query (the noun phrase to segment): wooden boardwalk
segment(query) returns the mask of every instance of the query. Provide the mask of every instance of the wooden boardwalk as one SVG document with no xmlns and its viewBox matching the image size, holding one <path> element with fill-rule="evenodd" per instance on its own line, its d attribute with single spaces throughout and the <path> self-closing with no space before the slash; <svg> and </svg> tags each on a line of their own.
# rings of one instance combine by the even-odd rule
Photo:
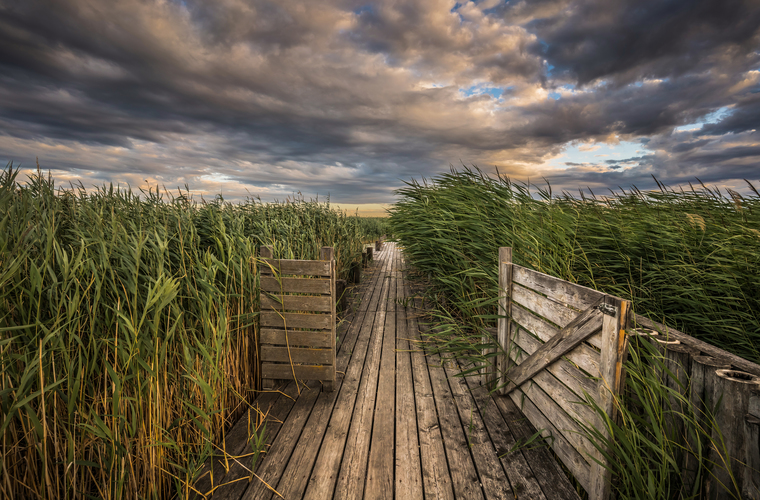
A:
<svg viewBox="0 0 760 500">
<path fill-rule="evenodd" d="M 492 396 L 478 383 L 479 377 L 465 380 L 454 376 L 463 368 L 455 363 L 442 364 L 439 356 L 426 354 L 421 348 L 418 315 L 406 278 L 402 253 L 390 242 L 376 256 L 363 284 L 355 289 L 353 311 L 338 328 L 337 379 L 334 392 L 321 392 L 319 381 L 301 385 L 300 396 L 294 381 L 281 384 L 281 392 L 264 393 L 257 398 L 255 407 L 266 416 L 267 453 L 258 463 L 252 480 L 250 449 L 247 441 L 254 418 L 245 417 L 227 434 L 224 446 L 228 455 L 226 470 L 223 458 L 216 458 L 212 483 L 210 474 L 204 475 L 195 487 L 204 494 L 213 489 L 213 499 L 268 500 L 272 498 L 299 499 L 461 499 L 575 499 L 579 498 L 551 453 L 544 447 L 511 451 L 516 442 L 532 436 L 535 431 L 509 397 Z"/>
</svg>

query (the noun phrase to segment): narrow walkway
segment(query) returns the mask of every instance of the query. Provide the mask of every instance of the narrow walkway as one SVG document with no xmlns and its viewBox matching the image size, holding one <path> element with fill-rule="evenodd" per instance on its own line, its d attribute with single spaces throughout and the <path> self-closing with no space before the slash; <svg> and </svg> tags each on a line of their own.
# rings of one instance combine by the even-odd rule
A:
<svg viewBox="0 0 760 500">
<path fill-rule="evenodd" d="M 225 449 L 238 460 L 228 459 L 229 473 L 220 459 L 214 466 L 214 479 L 207 473 L 195 487 L 204 494 L 213 489 L 213 499 L 268 500 L 280 496 L 286 499 L 386 499 L 415 500 L 424 498 L 459 499 L 579 499 L 551 453 L 545 447 L 511 451 L 515 443 L 532 435 L 535 431 L 509 397 L 492 397 L 476 380 L 454 377 L 462 368 L 455 363 L 442 364 L 438 356 L 421 351 L 418 315 L 407 280 L 402 253 L 391 243 L 386 243 L 355 293 L 352 312 L 340 326 L 337 359 L 338 379 L 333 393 L 321 392 L 319 382 L 303 384 L 299 396 L 294 382 L 286 382 L 279 393 L 263 393 L 256 401 L 259 411 L 266 415 L 268 451 L 257 463 L 256 476 L 250 482 L 251 448 L 247 443 L 249 426 L 255 425 L 255 415 L 243 418 L 226 437 Z"/>
</svg>

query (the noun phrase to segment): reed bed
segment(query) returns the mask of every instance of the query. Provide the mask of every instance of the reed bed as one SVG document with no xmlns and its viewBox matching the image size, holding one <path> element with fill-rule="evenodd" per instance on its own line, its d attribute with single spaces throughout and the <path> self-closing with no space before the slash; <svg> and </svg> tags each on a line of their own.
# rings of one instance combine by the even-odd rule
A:
<svg viewBox="0 0 760 500">
<path fill-rule="evenodd" d="M 329 204 L 296 199 L 270 205 L 253 199 L 237 205 L 221 199 L 198 203 L 187 192 L 168 193 L 153 187 L 140 192 L 108 186 L 88 192 L 80 186 L 62 190 L 39 172 L 23 184 L 17 180 L 18 173 L 10 165 L 0 176 L 0 222 L 0 432 L 2 439 L 0 498 L 186 498 L 198 469 L 228 426 L 249 409 L 258 387 L 258 285 L 257 246 L 274 245 L 276 257 L 317 259 L 320 246 L 334 246 L 341 274 L 360 258 L 363 242 L 378 238 L 385 227 L 331 209 Z M 261 436 L 254 434 L 251 440 L 252 453 L 260 451 Z"/>
<path fill-rule="evenodd" d="M 608 193 L 604 196 L 553 194 L 550 186 L 538 187 L 515 183 L 502 176 L 491 177 L 473 168 L 448 173 L 420 182 L 413 180 L 397 192 L 401 198 L 390 212 L 390 230 L 413 267 L 431 284 L 435 302 L 433 338 L 441 352 L 483 364 L 490 362 L 481 356 L 483 328 L 496 325 L 497 265 L 498 247 L 512 246 L 514 263 L 631 300 L 636 312 L 753 361 L 760 362 L 760 193 L 748 182 L 749 196 L 699 185 L 677 191 L 660 184 L 660 190 L 644 192 L 636 189 Z M 662 383 L 663 362 L 660 353 L 634 346 L 627 364 L 626 388 L 616 402 L 621 421 L 611 421 L 596 407 L 615 439 L 606 444 L 601 429 L 586 428 L 587 436 L 602 448 L 608 443 L 612 450 L 613 485 L 618 498 L 699 498 L 701 481 L 724 463 L 709 463 L 704 447 L 723 449 L 719 432 L 715 436 L 709 416 L 699 425 L 689 401 L 682 401 L 681 409 L 670 408 L 669 400 L 680 397 Z M 684 472 L 677 458 L 687 452 L 695 457 L 697 480 L 692 488 L 683 482 Z M 684 449 L 683 438 L 671 434 L 666 421 L 680 419 L 691 441 L 705 445 L 700 449 Z"/>
</svg>

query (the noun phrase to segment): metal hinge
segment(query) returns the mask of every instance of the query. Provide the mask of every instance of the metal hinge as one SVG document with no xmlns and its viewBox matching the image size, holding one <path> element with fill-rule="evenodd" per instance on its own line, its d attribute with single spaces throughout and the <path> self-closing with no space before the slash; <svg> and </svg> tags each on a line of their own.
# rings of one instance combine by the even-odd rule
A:
<svg viewBox="0 0 760 500">
<path fill-rule="evenodd" d="M 607 304 L 600 304 L 595 308 L 601 311 L 602 313 L 613 317 L 617 315 L 618 309 L 617 307 Z"/>
</svg>

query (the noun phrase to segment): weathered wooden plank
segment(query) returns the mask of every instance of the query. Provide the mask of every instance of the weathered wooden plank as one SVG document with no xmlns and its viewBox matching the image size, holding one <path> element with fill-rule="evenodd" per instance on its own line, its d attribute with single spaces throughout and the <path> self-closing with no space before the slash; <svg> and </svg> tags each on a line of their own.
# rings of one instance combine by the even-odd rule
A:
<svg viewBox="0 0 760 500">
<path fill-rule="evenodd" d="M 597 373 L 582 371 L 578 365 L 566 359 L 571 357 L 578 358 L 581 356 L 574 355 L 577 350 L 584 346 L 581 344 L 562 358 L 547 366 L 547 370 L 554 375 L 579 396 L 583 395 L 584 390 L 589 394 L 594 394 L 597 388 L 595 383 L 591 379 L 600 375 Z M 529 333 L 521 329 L 515 336 L 515 342 L 520 349 L 514 349 L 514 351 L 522 350 L 522 353 L 516 352 L 514 354 L 519 357 L 519 363 L 521 363 L 530 355 L 540 348 L 543 344 Z M 589 362 L 587 366 L 594 368 Z M 597 357 L 599 353 L 594 353 Z"/>
<path fill-rule="evenodd" d="M 613 420 L 617 419 L 615 403 L 615 399 L 622 389 L 623 375 L 623 364 L 627 348 L 626 329 L 630 327 L 631 303 L 615 297 L 606 296 L 604 300 L 607 307 L 614 311 L 614 315 L 605 314 L 603 321 L 599 388 L 595 398 L 597 405 Z M 604 454 L 609 454 L 609 447 L 595 452 L 592 456 L 596 459 L 591 465 L 591 478 L 592 482 L 587 489 L 589 500 L 607 500 L 611 493 L 611 472 L 605 467 L 606 461 Z M 599 430 L 604 437 L 610 438 L 607 426 L 602 426 Z"/>
<path fill-rule="evenodd" d="M 513 317 L 516 323 L 523 327 L 539 339 L 544 342 L 548 341 L 559 333 L 559 329 L 523 308 L 515 306 L 513 309 Z M 586 345 L 596 339 L 600 346 L 600 334 L 595 334 L 590 337 L 575 349 L 566 355 L 570 360 L 593 376 L 598 376 L 600 355 L 598 351 Z"/>
<path fill-rule="evenodd" d="M 343 370 L 345 374 L 339 395 L 306 489 L 303 500 L 319 500 L 332 497 L 339 472 L 360 383 L 365 365 L 374 363 L 380 348 L 373 335 L 378 330 L 374 326 L 376 318 L 374 314 L 363 311 L 357 311 L 357 316 L 353 321 L 358 328 L 359 336 L 349 364 Z M 372 277 L 373 281 L 368 282 L 364 290 L 364 299 L 372 292 L 372 287 L 376 285 L 381 274 L 378 273 Z M 368 349 L 372 341 L 373 349 Z"/>
<path fill-rule="evenodd" d="M 263 414 L 267 415 L 265 444 L 268 450 L 276 439 L 282 426 L 294 406 L 297 393 L 296 383 L 290 381 L 281 389 L 286 396 L 276 393 L 265 393 L 259 396 L 254 404 Z M 252 478 L 249 470 L 251 463 L 246 460 L 242 460 L 238 463 L 230 458 L 229 462 L 230 468 L 228 473 L 220 477 L 214 484 L 217 488 L 214 492 L 213 500 L 238 499 L 251 483 L 241 478 Z M 246 436 L 239 441 L 234 456 L 238 456 L 249 453 L 251 449 L 248 444 L 248 437 Z M 248 423 L 244 418 L 238 422 L 247 433 Z M 266 456 L 266 452 L 256 465 L 260 467 Z M 273 404 L 266 405 L 266 401 L 274 400 Z M 252 481 L 258 481 L 254 477 Z"/>
<path fill-rule="evenodd" d="M 486 429 L 476 405 L 464 379 L 458 376 L 459 371 L 457 362 L 446 362 L 444 367 L 459 416 L 460 422 L 465 429 L 467 441 L 482 489 L 486 499 L 515 499 L 515 494 L 511 488 L 505 472 L 497 458 L 497 453 Z"/>
<path fill-rule="evenodd" d="M 563 304 L 547 298 L 533 291 L 518 285 L 514 285 L 512 298 L 513 302 L 520 305 L 557 325 L 562 328 L 571 322 L 579 313 Z"/>
<path fill-rule="evenodd" d="M 509 397 L 512 401 L 541 433 L 546 438 L 553 450 L 560 458 L 564 464 L 583 487 L 588 491 L 591 481 L 589 465 L 584 458 L 566 439 L 559 430 L 555 428 L 554 424 L 539 411 L 530 399 L 524 396 L 520 390 L 510 392 Z M 501 406 L 504 398 L 496 398 L 497 404 Z"/>
<path fill-rule="evenodd" d="M 760 365 L 754 363 L 745 359 L 692 337 L 684 333 L 651 320 L 636 313 L 633 320 L 638 325 L 658 331 L 662 333 L 663 338 L 677 340 L 685 344 L 698 349 L 704 354 L 720 359 L 725 359 L 729 361 L 733 367 L 752 374 L 756 376 L 760 376 Z"/>
<path fill-rule="evenodd" d="M 323 349 L 317 349 L 293 347 L 287 347 L 262 345 L 260 349 L 261 359 L 264 362 L 281 362 L 290 363 L 288 362 L 321 365 L 331 365 L 333 362 L 333 352 L 331 348 Z"/>
<path fill-rule="evenodd" d="M 383 334 L 385 323 L 385 309 L 380 309 L 376 314 L 375 323 L 373 327 L 371 351 L 366 360 L 354 410 L 333 498 L 336 500 L 362 498 L 364 493 L 365 478 L 371 435 L 367 430 L 372 428 L 381 354 Z"/>
<path fill-rule="evenodd" d="M 512 490 L 518 498 L 541 500 L 546 499 L 536 478 L 522 453 L 518 450 L 512 451 L 517 443 L 510 429 L 485 386 L 477 385 L 471 376 L 466 381 L 479 411 L 485 428 L 489 435 L 497 454 L 506 473 Z"/>
<path fill-rule="evenodd" d="M 270 329 L 261 329 L 260 336 L 262 345 L 268 344 L 298 346 L 306 346 L 316 348 L 330 348 L 332 344 L 331 334 L 323 332 L 286 330 Z"/>
<path fill-rule="evenodd" d="M 472 457 L 468 450 L 468 443 L 457 412 L 443 369 L 440 365 L 440 360 L 437 355 L 429 354 L 428 368 L 441 430 L 449 466 L 449 471 L 456 498 L 476 499 L 484 498 Z"/>
<path fill-rule="evenodd" d="M 364 496 L 364 500 L 390 500 L 394 498 L 395 414 L 395 391 L 396 387 L 395 358 L 396 316 L 395 311 L 387 310 L 385 320 L 379 377 L 375 405 Z M 388 283 L 391 288 L 387 305 L 392 304 L 395 297 L 395 283 Z"/>
<path fill-rule="evenodd" d="M 597 309 L 595 305 L 579 315 L 549 341 L 545 343 L 520 365 L 512 368 L 508 374 L 510 382 L 505 391 L 507 393 L 523 383 L 551 363 L 570 351 L 600 328 L 603 313 Z M 598 303 L 602 304 L 602 298 Z"/>
<path fill-rule="evenodd" d="M 261 369 L 263 379 L 279 379 L 292 380 L 295 374 L 296 379 L 301 380 L 321 380 L 325 381 L 330 380 L 334 372 L 334 367 L 327 365 L 319 366 L 303 365 L 278 364 L 266 362 L 262 362 Z"/>
<path fill-rule="evenodd" d="M 331 312 L 332 308 L 332 300 L 330 296 L 281 295 L 275 295 L 267 296 L 262 294 L 261 299 L 261 310 L 290 311 Z"/>
<path fill-rule="evenodd" d="M 284 422 L 277 437 L 256 474 L 262 479 L 253 481 L 242 496 L 242 500 L 259 500 L 270 491 L 263 482 L 272 485 L 277 485 L 288 461 L 299 440 L 303 429 L 310 415 L 320 391 L 318 382 L 310 381 L 308 390 L 302 390 L 294 405 L 290 415 Z"/>
<path fill-rule="evenodd" d="M 498 300 L 498 314 L 505 317 L 498 321 L 497 326 L 498 345 L 508 349 L 512 344 L 513 327 L 512 320 L 512 303 L 513 291 L 512 276 L 513 272 L 512 253 L 512 247 L 500 247 L 498 259 L 499 295 Z M 504 394 L 504 386 L 507 382 L 506 375 L 511 365 L 511 360 L 508 355 L 500 354 L 496 357 L 496 373 L 499 377 L 498 384 L 500 387 L 499 391 Z"/>
<path fill-rule="evenodd" d="M 396 444 L 395 487 L 396 497 L 400 499 L 419 500 L 423 499 L 422 477 L 417 429 L 416 408 L 415 404 L 409 340 L 409 329 L 407 319 L 407 307 L 399 305 L 396 311 L 397 316 L 396 363 Z M 406 276 L 402 275 L 398 282 L 397 293 L 399 297 L 406 297 L 404 284 Z M 403 265 L 399 258 L 399 266 Z"/>
<path fill-rule="evenodd" d="M 574 419 L 546 392 L 536 383 L 534 378 L 521 385 L 520 390 L 535 406 L 544 416 L 547 420 L 552 422 L 556 430 L 560 432 L 567 442 L 588 462 L 587 456 L 593 456 L 596 452 L 594 447 L 582 433 L 582 429 Z M 589 419 L 593 424 L 596 419 L 593 415 Z"/>
<path fill-rule="evenodd" d="M 300 278 L 284 277 L 260 276 L 260 283 L 261 290 L 272 293 L 297 293 L 320 294 L 330 294 L 330 280 L 323 278 Z"/>
<path fill-rule="evenodd" d="M 411 352 L 414 392 L 417 411 L 417 424 L 419 436 L 420 452 L 423 485 L 425 498 L 448 500 L 454 500 L 454 491 L 444 448 L 440 425 L 437 416 L 437 412 L 424 352 L 419 347 Z M 415 306 L 408 318 L 410 340 L 420 341 L 419 326 L 416 317 L 419 311 Z"/>
<path fill-rule="evenodd" d="M 548 500 L 576 500 L 580 498 L 552 453 L 546 446 L 530 446 L 521 448 L 515 452 L 522 454 L 537 480 L 544 494 Z M 494 396 L 493 399 L 513 435 L 518 442 L 524 442 L 532 437 L 536 431 L 534 427 L 510 397 Z"/>
<path fill-rule="evenodd" d="M 579 285 L 536 271 L 520 266 L 514 265 L 514 282 L 543 294 L 550 298 L 568 305 L 580 311 L 585 310 L 603 295 L 601 292 Z"/>
<path fill-rule="evenodd" d="M 262 328 L 276 328 L 278 329 L 285 328 L 289 329 L 294 328 L 301 328 L 331 330 L 333 325 L 332 316 L 329 314 L 288 313 L 281 313 L 273 311 L 261 311 L 260 316 L 260 324 Z"/>
<path fill-rule="evenodd" d="M 330 276 L 330 262 L 318 260 L 301 260 L 269 259 L 267 258 L 261 263 L 259 269 L 263 275 L 270 275 L 274 272 L 278 276 L 287 275 L 310 276 Z"/>
<path fill-rule="evenodd" d="M 331 319 L 330 323 L 332 347 L 331 351 L 332 355 L 332 375 L 323 382 L 323 390 L 330 392 L 334 390 L 334 382 L 337 378 L 336 367 L 336 321 L 337 317 L 336 312 L 336 262 L 334 258 L 334 251 L 333 247 L 322 247 L 320 253 L 320 259 L 329 262 L 330 266 L 330 312 Z"/>
<path fill-rule="evenodd" d="M 596 414 L 584 401 L 584 391 L 592 397 L 598 390 L 597 383 L 564 360 L 560 359 L 551 364 L 544 370 L 537 373 L 532 379 L 540 388 L 566 412 L 575 419 L 585 423 L 595 424 L 599 421 Z M 512 353 L 516 365 L 522 363 L 528 356 L 524 353 Z"/>
</svg>

